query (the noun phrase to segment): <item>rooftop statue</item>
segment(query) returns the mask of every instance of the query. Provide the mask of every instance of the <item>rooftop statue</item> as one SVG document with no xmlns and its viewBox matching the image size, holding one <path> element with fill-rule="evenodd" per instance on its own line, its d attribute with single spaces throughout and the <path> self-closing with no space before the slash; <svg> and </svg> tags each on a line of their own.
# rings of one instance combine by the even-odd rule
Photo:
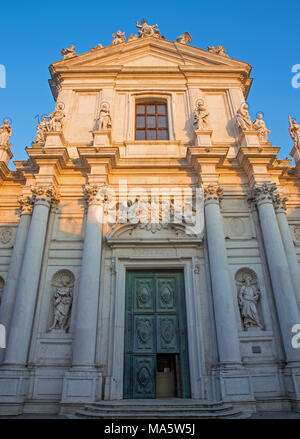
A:
<svg viewBox="0 0 300 439">
<path fill-rule="evenodd" d="M 220 45 L 219 45 L 217 46 L 208 46 L 208 51 L 214 53 L 219 54 L 217 55 L 228 56 L 225 52 L 225 47 Z"/>
<path fill-rule="evenodd" d="M 126 42 L 126 40 L 125 33 L 120 31 L 119 29 L 116 33 L 112 34 L 113 39 L 114 38 L 112 42 L 112 45 L 120 44 Z"/>
<path fill-rule="evenodd" d="M 95 51 L 104 47 L 103 46 L 100 42 L 98 45 L 92 48 L 91 47 L 91 52 Z"/>
<path fill-rule="evenodd" d="M 4 122 L 2 126 L 0 128 L 0 146 L 5 146 L 9 147 L 12 146 L 8 143 L 10 136 L 11 138 L 12 130 L 8 120 L 4 120 Z"/>
<path fill-rule="evenodd" d="M 69 46 L 71 47 L 65 49 L 64 47 L 61 51 L 62 56 L 63 54 L 63 59 L 66 59 L 76 56 L 75 46 L 73 45 Z"/>
<path fill-rule="evenodd" d="M 137 34 L 132 34 L 132 32 L 128 38 L 128 42 L 138 39 L 138 38 Z"/>
<path fill-rule="evenodd" d="M 52 114 L 46 117 L 50 119 L 48 123 L 49 125 L 49 131 L 53 131 L 57 132 L 62 131 L 63 121 L 63 120 L 65 116 L 63 109 L 64 109 L 64 104 L 61 102 L 57 104 L 56 108 Z"/>
<path fill-rule="evenodd" d="M 184 34 L 182 34 L 176 38 L 176 42 L 178 42 L 182 44 L 192 43 L 192 39 L 190 34 L 188 33 L 190 32 L 184 32 Z"/>
<path fill-rule="evenodd" d="M 259 114 L 258 114 L 257 118 L 253 123 L 253 127 L 256 131 L 257 129 L 259 139 L 262 143 L 266 143 L 268 139 L 268 133 L 272 133 L 271 132 L 268 128 L 267 130 L 265 123 L 263 119 L 263 114 L 261 113 Z"/>
<path fill-rule="evenodd" d="M 300 149 L 300 126 L 294 118 L 292 121 L 291 116 L 289 116 L 289 124 L 290 122 L 289 131 L 290 135 L 294 142 L 294 146 L 299 149 Z"/>
<path fill-rule="evenodd" d="M 139 29 L 138 34 L 139 32 L 139 37 L 142 38 L 147 36 L 151 36 L 159 38 L 160 36 L 160 32 L 158 28 L 157 30 L 158 25 L 157 24 L 153 25 L 148 25 L 147 21 L 144 19 L 142 19 L 140 25 L 138 21 L 136 23 L 136 27 Z"/>
<path fill-rule="evenodd" d="M 236 120 L 238 125 L 241 129 L 242 131 L 246 130 L 250 130 L 253 128 L 250 116 L 248 112 L 248 106 L 245 102 L 243 103 L 242 103 L 240 107 L 237 111 L 236 116 Z"/>
<path fill-rule="evenodd" d="M 49 131 L 49 123 L 46 116 L 43 116 L 42 121 L 39 122 L 37 127 L 36 138 L 35 142 L 37 143 L 44 144 L 46 140 L 46 132 Z"/>
</svg>

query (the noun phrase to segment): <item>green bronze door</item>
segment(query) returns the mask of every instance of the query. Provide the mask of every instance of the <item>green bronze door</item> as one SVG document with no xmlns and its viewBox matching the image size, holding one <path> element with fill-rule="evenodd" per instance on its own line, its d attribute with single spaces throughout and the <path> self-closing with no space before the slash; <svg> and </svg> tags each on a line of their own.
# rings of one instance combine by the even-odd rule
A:
<svg viewBox="0 0 300 439">
<path fill-rule="evenodd" d="M 165 272 L 161 271 L 128 271 L 126 278 L 125 335 L 124 394 L 124 398 L 156 398 L 156 384 L 157 354 L 171 357 L 174 365 L 176 378 L 175 387 L 176 396 L 186 398 L 190 397 L 190 388 L 188 358 L 184 288 L 182 272 L 176 271 Z"/>
</svg>

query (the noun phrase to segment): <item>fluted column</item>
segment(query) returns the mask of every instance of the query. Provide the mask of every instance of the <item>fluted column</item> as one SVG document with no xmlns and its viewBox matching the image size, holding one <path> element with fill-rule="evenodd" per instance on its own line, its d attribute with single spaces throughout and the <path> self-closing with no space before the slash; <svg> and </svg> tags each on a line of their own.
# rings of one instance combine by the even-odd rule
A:
<svg viewBox="0 0 300 439">
<path fill-rule="evenodd" d="M 5 358 L 5 364 L 22 366 L 26 365 L 30 341 L 36 303 L 44 246 L 46 234 L 49 211 L 52 202 L 56 202 L 56 194 L 53 185 L 40 185 L 32 187 L 32 192 L 35 198 L 33 213 L 29 229 L 23 261 L 18 283 L 15 305 L 12 318 Z"/>
<path fill-rule="evenodd" d="M 290 229 L 287 218 L 286 212 L 286 208 L 285 204 L 286 200 L 281 198 L 280 194 L 276 193 L 273 196 L 273 203 L 277 219 L 280 232 L 285 251 L 293 285 L 295 294 L 296 300 L 298 304 L 298 310 L 300 310 L 300 267 L 297 256 L 293 240 L 291 234 Z"/>
<path fill-rule="evenodd" d="M 253 195 L 257 205 L 262 232 L 271 279 L 283 342 L 287 361 L 291 362 L 300 360 L 300 355 L 299 350 L 293 348 L 291 342 L 292 332 L 291 332 L 293 325 L 300 322 L 300 318 L 296 301 L 292 282 L 286 255 L 281 236 L 273 205 L 273 196 L 277 186 L 274 184 L 264 183 L 260 186 L 255 186 L 253 190 Z"/>
<path fill-rule="evenodd" d="M 86 227 L 84 241 L 82 261 L 77 309 L 75 335 L 73 347 L 73 356 L 72 367 L 77 366 L 94 366 L 95 358 L 96 340 L 98 309 L 101 262 L 102 234 L 102 202 L 99 200 L 98 193 L 101 186 L 97 185 L 87 185 L 85 188 L 85 199 L 88 205 Z"/>
<path fill-rule="evenodd" d="M 6 335 L 8 336 L 16 297 L 17 285 L 23 259 L 27 237 L 32 215 L 33 203 L 33 197 L 26 197 L 19 199 L 20 207 L 19 214 L 20 212 L 20 219 L 11 256 L 9 268 L 2 297 L 0 309 L 0 324 L 4 325 L 6 329 Z M 0 361 L 3 361 L 5 351 L 0 349 Z"/>
<path fill-rule="evenodd" d="M 229 277 L 229 273 L 224 234 L 223 224 L 219 202 L 223 191 L 221 187 L 217 185 L 209 185 L 204 188 L 205 200 L 205 220 L 208 248 L 214 306 L 219 356 L 220 363 L 226 364 L 239 363 L 241 362 L 240 348 L 238 336 L 238 332 L 232 294 L 232 284 Z"/>
</svg>

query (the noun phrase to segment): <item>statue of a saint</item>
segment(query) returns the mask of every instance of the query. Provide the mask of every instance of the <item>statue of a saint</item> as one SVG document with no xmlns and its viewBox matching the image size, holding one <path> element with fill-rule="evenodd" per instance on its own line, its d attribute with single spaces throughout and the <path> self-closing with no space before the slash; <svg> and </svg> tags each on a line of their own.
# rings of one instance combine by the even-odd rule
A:
<svg viewBox="0 0 300 439">
<path fill-rule="evenodd" d="M 147 36 L 151 36 L 159 38 L 160 36 L 160 32 L 157 24 L 153 25 L 148 25 L 147 21 L 144 19 L 142 19 L 140 25 L 138 21 L 136 22 L 136 26 L 139 30 L 138 33 L 140 38 L 146 37 Z"/>
<path fill-rule="evenodd" d="M 238 301 L 240 309 L 242 319 L 243 323 L 245 329 L 252 327 L 257 327 L 263 330 L 263 327 L 260 321 L 257 309 L 257 304 L 260 296 L 260 292 L 256 285 L 256 281 L 253 281 L 252 277 L 248 273 L 244 277 L 244 284 L 240 288 L 238 296 Z"/>
<path fill-rule="evenodd" d="M 65 116 L 64 111 L 63 112 L 64 107 L 63 103 L 58 103 L 56 108 L 53 113 L 49 116 L 45 116 L 50 119 L 49 122 L 49 130 L 52 131 L 58 132 L 62 131 L 63 124 L 63 120 Z"/>
<path fill-rule="evenodd" d="M 207 129 L 208 127 L 208 119 L 209 113 L 203 100 L 201 98 L 197 104 L 197 105 L 194 112 L 194 121 L 193 123 L 195 127 L 195 129 Z"/>
<path fill-rule="evenodd" d="M 49 131 L 49 123 L 46 116 L 43 116 L 42 121 L 40 121 L 37 127 L 36 138 L 35 142 L 37 143 L 44 144 L 46 140 L 46 132 Z"/>
<path fill-rule="evenodd" d="M 248 112 L 248 106 L 245 102 L 243 103 L 242 103 L 240 107 L 237 111 L 236 116 L 236 120 L 238 125 L 243 131 L 246 130 L 251 130 L 252 128 L 252 124 L 250 116 Z"/>
<path fill-rule="evenodd" d="M 61 282 L 63 286 L 56 287 L 54 298 L 54 317 L 52 326 L 49 328 L 50 330 L 57 329 L 61 329 L 68 330 L 68 324 L 72 303 L 72 288 L 68 284 L 68 279 L 62 276 Z"/>
<path fill-rule="evenodd" d="M 290 135 L 294 142 L 294 146 L 299 149 L 300 149 L 300 126 L 294 118 L 293 121 L 289 115 L 289 120 L 290 124 L 289 127 L 289 131 Z"/>
<path fill-rule="evenodd" d="M 112 36 L 114 39 L 112 41 L 112 45 L 120 44 L 126 42 L 126 40 L 125 33 L 120 31 L 119 29 L 116 33 L 112 34 Z"/>
<path fill-rule="evenodd" d="M 262 143 L 266 143 L 268 139 L 268 133 L 272 133 L 271 132 L 268 128 L 267 130 L 265 123 L 263 119 L 263 115 L 261 113 L 259 114 L 258 114 L 257 118 L 253 123 L 253 128 L 258 131 L 258 135 L 259 139 Z"/>
<path fill-rule="evenodd" d="M 0 128 L 0 145 L 5 146 L 10 146 L 10 144 L 8 142 L 10 137 L 12 133 L 12 129 L 11 128 L 8 120 L 4 120 L 4 122 L 2 126 Z"/>
<path fill-rule="evenodd" d="M 61 51 L 62 56 L 63 54 L 63 59 L 66 59 L 76 56 L 75 46 L 73 45 L 72 45 L 68 48 L 63 48 Z"/>
<path fill-rule="evenodd" d="M 101 107 L 99 121 L 99 130 L 106 130 L 111 128 L 112 126 L 110 113 L 109 106 L 107 103 L 103 103 Z"/>
</svg>

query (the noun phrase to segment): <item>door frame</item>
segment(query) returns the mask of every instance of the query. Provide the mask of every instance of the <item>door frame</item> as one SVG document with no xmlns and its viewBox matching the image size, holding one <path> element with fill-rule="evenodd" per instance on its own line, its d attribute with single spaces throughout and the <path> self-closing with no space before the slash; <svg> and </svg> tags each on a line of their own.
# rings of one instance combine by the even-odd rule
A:
<svg viewBox="0 0 300 439">
<path fill-rule="evenodd" d="M 115 265 L 114 284 L 112 288 L 114 292 L 114 303 L 111 305 L 114 311 L 111 331 L 110 346 L 110 376 L 106 378 L 105 391 L 105 400 L 123 400 L 123 393 L 125 330 L 125 304 L 126 270 L 182 270 L 185 295 L 187 330 L 188 352 L 191 394 L 191 398 L 200 399 L 205 399 L 205 384 L 203 379 L 204 359 L 204 349 L 201 336 L 202 328 L 200 318 L 199 301 L 199 297 L 196 293 L 194 266 L 194 257 L 155 258 L 149 255 L 145 247 L 145 256 L 137 258 L 122 257 L 122 254 L 115 257 Z"/>
</svg>

